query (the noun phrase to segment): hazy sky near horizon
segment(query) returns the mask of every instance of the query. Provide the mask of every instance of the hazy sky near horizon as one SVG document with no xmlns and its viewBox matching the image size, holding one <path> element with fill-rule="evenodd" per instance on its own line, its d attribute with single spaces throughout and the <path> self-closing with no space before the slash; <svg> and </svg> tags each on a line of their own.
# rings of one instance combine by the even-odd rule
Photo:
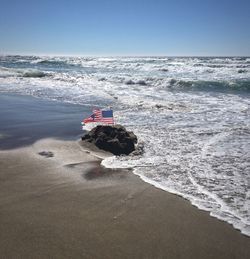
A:
<svg viewBox="0 0 250 259">
<path fill-rule="evenodd" d="M 27 54 L 92 55 L 242 55 L 250 56 L 250 0 L 143 0 L 45 0 L 41 1 L 29 0 L 0 0 L 0 54 Z"/>
</svg>

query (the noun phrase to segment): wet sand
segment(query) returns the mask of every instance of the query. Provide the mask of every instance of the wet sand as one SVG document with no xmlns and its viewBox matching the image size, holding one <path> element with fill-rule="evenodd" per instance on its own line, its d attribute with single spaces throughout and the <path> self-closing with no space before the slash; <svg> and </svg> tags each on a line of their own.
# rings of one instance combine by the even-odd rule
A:
<svg viewBox="0 0 250 259">
<path fill-rule="evenodd" d="M 201 211 L 194 207 L 186 200 L 156 188 L 144 182 L 128 170 L 109 170 L 100 166 L 100 159 L 94 156 L 76 141 L 62 140 L 66 134 L 68 140 L 78 126 L 81 107 L 71 106 L 64 107 L 67 111 L 66 116 L 61 105 L 28 97 L 6 96 L 1 95 L 1 116 L 0 163 L 0 258 L 33 258 L 144 258 L 216 258 L 239 259 L 250 258 L 250 238 L 243 235 L 228 224 L 211 217 L 207 212 Z M 66 129 L 62 130 L 62 125 L 69 125 Z M 20 114 L 25 121 L 18 120 Z M 41 118 L 35 115 L 43 112 Z M 57 139 L 46 137 L 53 137 L 56 133 Z M 40 125 L 48 125 L 47 129 Z M 5 137 L 5 133 L 11 136 Z M 102 156 L 103 152 L 97 155 Z"/>
<path fill-rule="evenodd" d="M 42 138 L 51 137 L 63 139 L 73 139 L 75 140 L 79 138 L 81 133 L 81 121 L 83 118 L 88 116 L 91 111 L 91 107 L 80 105 L 65 103 L 61 103 L 57 101 L 52 101 L 35 98 L 31 96 L 22 96 L 8 93 L 8 94 L 0 93 L 0 117 L 1 121 L 0 126 L 0 149 L 10 149 L 29 145 Z"/>
<path fill-rule="evenodd" d="M 6 151 L 0 151 L 0 253 L 2 258 L 228 258 L 237 258 L 241 259 L 250 257 L 250 239 L 234 229 L 228 224 L 211 217 L 206 213 L 195 208 L 186 200 L 156 188 L 144 182 L 130 171 L 114 170 L 103 169 L 100 165 L 100 160 L 85 152 L 77 142 L 48 139 L 39 141 L 28 147 Z M 38 154 L 43 151 L 50 151 L 53 156 L 49 157 Z"/>
</svg>

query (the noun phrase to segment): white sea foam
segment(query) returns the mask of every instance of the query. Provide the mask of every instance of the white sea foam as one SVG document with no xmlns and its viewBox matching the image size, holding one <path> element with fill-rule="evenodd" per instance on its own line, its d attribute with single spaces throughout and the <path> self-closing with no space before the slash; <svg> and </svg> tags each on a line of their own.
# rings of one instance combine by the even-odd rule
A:
<svg viewBox="0 0 250 259">
<path fill-rule="evenodd" d="M 225 58 L 210 59 L 202 58 L 160 58 L 154 57 L 98 58 L 44 57 L 12 58 L 11 62 L 6 56 L 0 63 L 0 91 L 34 95 L 34 96 L 67 102 L 100 106 L 113 105 L 115 112 L 115 121 L 124 125 L 138 135 L 140 143 L 144 145 L 144 153 L 136 156 L 118 157 L 107 158 L 102 162 L 104 166 L 113 168 L 117 167 L 130 168 L 144 180 L 160 188 L 184 197 L 201 209 L 209 211 L 211 215 L 228 222 L 245 234 L 250 236 L 250 117 L 250 102 L 249 95 L 250 70 L 247 59 Z M 24 74 L 31 69 L 34 73 L 40 71 L 46 76 L 40 77 L 28 77 Z M 18 59 L 26 60 L 29 65 L 18 67 Z M 238 74 L 239 67 L 243 67 L 247 71 Z M 16 67 L 11 67 L 14 61 Z"/>
</svg>

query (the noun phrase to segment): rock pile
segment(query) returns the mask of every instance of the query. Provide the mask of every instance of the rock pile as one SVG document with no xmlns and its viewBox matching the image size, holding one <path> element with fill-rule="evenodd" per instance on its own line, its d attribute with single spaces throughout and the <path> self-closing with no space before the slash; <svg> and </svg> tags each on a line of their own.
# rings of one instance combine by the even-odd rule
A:
<svg viewBox="0 0 250 259">
<path fill-rule="evenodd" d="M 110 126 L 108 125 L 98 125 L 89 132 L 82 137 L 82 140 L 85 141 L 95 144 L 98 148 L 108 151 L 114 154 L 115 155 L 120 155 L 124 154 L 127 155 L 134 151 L 135 149 L 135 144 L 137 143 L 137 139 L 136 135 L 132 132 L 126 130 L 123 126 L 119 125 Z"/>
</svg>

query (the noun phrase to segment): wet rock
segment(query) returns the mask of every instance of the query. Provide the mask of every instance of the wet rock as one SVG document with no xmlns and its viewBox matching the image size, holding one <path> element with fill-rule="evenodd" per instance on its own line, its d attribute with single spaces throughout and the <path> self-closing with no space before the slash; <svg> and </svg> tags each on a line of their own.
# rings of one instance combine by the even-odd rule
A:
<svg viewBox="0 0 250 259">
<path fill-rule="evenodd" d="M 132 80 L 127 80 L 125 83 L 125 84 L 130 85 L 134 85 L 136 83 Z"/>
<path fill-rule="evenodd" d="M 108 125 L 98 125 L 98 126 L 94 128 L 89 132 L 82 137 L 82 140 L 85 141 L 95 144 L 98 148 L 108 151 L 114 154 L 115 155 L 120 155 L 124 154 L 127 155 L 134 151 L 135 149 L 135 144 L 137 143 L 137 139 L 136 135 L 132 132 L 126 130 L 123 126 L 119 125 L 110 126 Z"/>
<path fill-rule="evenodd" d="M 54 156 L 53 152 L 49 151 L 41 151 L 43 152 L 39 152 L 38 154 L 47 158 L 49 158 L 54 157 Z"/>
<path fill-rule="evenodd" d="M 144 86 L 148 85 L 147 84 L 144 80 L 140 80 L 136 82 L 138 84 Z"/>
<path fill-rule="evenodd" d="M 145 86 L 148 84 L 143 80 L 139 80 L 135 82 L 136 81 L 131 80 L 128 80 L 124 82 L 126 83 L 124 84 L 129 85 L 133 85 L 135 84 Z"/>
<path fill-rule="evenodd" d="M 155 107 L 158 109 L 160 109 L 164 107 L 164 106 L 160 104 L 156 104 Z"/>
<path fill-rule="evenodd" d="M 240 69 L 239 68 L 238 73 L 246 73 L 248 71 L 245 69 Z"/>
<path fill-rule="evenodd" d="M 100 78 L 99 77 L 98 81 L 106 81 L 108 80 L 104 77 Z"/>
</svg>

